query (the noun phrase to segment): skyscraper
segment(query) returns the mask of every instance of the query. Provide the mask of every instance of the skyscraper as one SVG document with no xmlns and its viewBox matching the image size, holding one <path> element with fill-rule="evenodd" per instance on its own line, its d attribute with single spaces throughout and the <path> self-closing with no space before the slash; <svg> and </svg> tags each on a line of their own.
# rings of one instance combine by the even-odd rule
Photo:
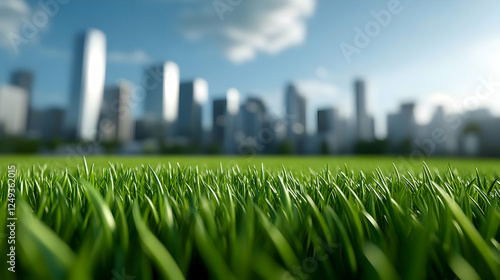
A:
<svg viewBox="0 0 500 280">
<path fill-rule="evenodd" d="M 245 136 L 249 137 L 258 138 L 263 129 L 267 126 L 267 111 L 263 101 L 258 98 L 253 97 L 248 99 L 242 107 L 243 128 Z"/>
<path fill-rule="evenodd" d="M 129 82 L 125 80 L 121 80 L 114 86 L 105 89 L 101 113 L 101 117 L 99 129 L 102 133 L 103 140 L 117 140 L 121 142 L 127 142 L 132 140 L 134 136 L 134 127 L 135 125 L 132 113 L 131 100 L 131 93 L 133 85 Z"/>
<path fill-rule="evenodd" d="M 217 144 L 223 142 L 224 138 L 225 117 L 226 113 L 226 99 L 218 99 L 213 101 L 213 116 L 212 120 L 213 124 L 212 129 L 212 138 L 213 142 Z"/>
<path fill-rule="evenodd" d="M 30 93 L 31 95 L 32 90 L 33 76 L 32 72 L 28 70 L 17 70 L 12 73 L 11 78 L 11 84 L 22 88 L 25 89 L 29 96 Z"/>
<path fill-rule="evenodd" d="M 143 81 L 146 92 L 146 97 L 144 101 L 144 109 L 143 120 L 147 126 L 155 127 L 155 131 L 150 132 L 150 137 L 171 138 L 175 136 L 175 127 L 178 119 L 179 101 L 179 70 L 178 65 L 171 61 L 151 66 L 146 69 Z"/>
<path fill-rule="evenodd" d="M 345 151 L 346 133 L 346 125 L 345 120 L 341 119 L 338 114 L 336 108 L 325 108 L 327 109 L 318 110 L 317 115 L 317 127 L 318 135 L 321 145 L 321 149 L 326 148 L 329 153 L 337 154 Z"/>
<path fill-rule="evenodd" d="M 187 139 L 192 143 L 200 143 L 202 136 L 202 110 L 203 104 L 208 100 L 208 83 L 202 79 L 196 79 L 193 81 L 185 82 L 180 84 L 179 95 L 179 115 L 177 129 L 177 135 Z"/>
<path fill-rule="evenodd" d="M 417 135 L 416 134 L 417 129 L 414 114 L 415 103 L 407 103 L 402 105 L 398 113 L 388 115 L 388 137 L 390 148 L 392 152 L 402 152 L 407 153 L 411 148 L 413 141 Z"/>
<path fill-rule="evenodd" d="M 65 110 L 61 108 L 54 107 L 45 110 L 42 112 L 43 120 L 42 129 L 41 133 L 43 138 L 48 140 L 53 139 L 61 139 L 63 136 L 62 126 L 63 128 L 64 120 Z"/>
<path fill-rule="evenodd" d="M 356 130 L 357 140 L 366 142 L 373 141 L 374 137 L 374 127 L 373 122 L 367 112 L 366 105 L 366 91 L 365 82 L 359 79 L 355 81 L 355 89 L 356 111 Z"/>
<path fill-rule="evenodd" d="M 214 100 L 213 105 L 213 141 L 217 144 L 222 144 L 223 152 L 227 154 L 232 154 L 237 152 L 237 148 L 236 134 L 238 130 L 238 124 L 239 104 L 240 100 L 239 93 L 236 89 L 232 88 L 227 91 L 225 99 Z"/>
<path fill-rule="evenodd" d="M 317 129 L 318 133 L 322 133 L 333 132 L 335 129 L 335 123 L 337 119 L 337 115 L 336 110 L 332 108 L 327 108 L 329 109 L 324 109 L 318 110 L 317 115 Z"/>
<path fill-rule="evenodd" d="M 98 124 L 105 80 L 106 60 L 106 38 L 103 32 L 95 29 L 90 29 L 77 36 L 76 46 L 73 64 L 73 78 L 70 96 L 70 101 L 67 112 L 65 122 L 65 128 L 68 138 L 73 139 L 90 140 L 94 140 L 98 134 Z"/>
<path fill-rule="evenodd" d="M 28 105 L 29 99 L 28 94 L 24 88 L 9 85 L 0 87 L 0 135 L 3 134 L 14 136 L 22 136 L 26 133 L 26 129 L 28 110 Z"/>
<path fill-rule="evenodd" d="M 306 136 L 306 102 L 305 98 L 299 92 L 295 85 L 289 84 L 286 90 L 285 100 L 286 116 L 287 138 L 292 144 L 295 151 L 300 153 L 304 152 L 304 147 Z"/>
<path fill-rule="evenodd" d="M 33 74 L 30 70 L 21 69 L 14 71 L 11 75 L 11 79 L 10 84 L 22 88 L 26 91 L 28 98 L 28 108 L 27 123 L 26 128 L 28 132 L 32 131 L 36 134 L 41 127 L 41 118 L 37 114 L 38 111 L 35 111 L 32 105 L 32 96 Z"/>
</svg>

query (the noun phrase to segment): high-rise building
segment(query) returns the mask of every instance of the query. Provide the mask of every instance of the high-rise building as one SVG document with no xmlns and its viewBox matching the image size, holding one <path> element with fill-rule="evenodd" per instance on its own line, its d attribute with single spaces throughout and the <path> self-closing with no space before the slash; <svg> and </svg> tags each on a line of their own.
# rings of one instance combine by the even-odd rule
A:
<svg viewBox="0 0 500 280">
<path fill-rule="evenodd" d="M 202 135 L 202 112 L 203 104 L 208 100 L 208 83 L 202 79 L 196 79 L 193 81 L 185 82 L 180 84 L 179 93 L 179 115 L 177 129 L 177 135 L 188 140 L 191 143 L 201 143 Z"/>
<path fill-rule="evenodd" d="M 258 98 L 252 97 L 247 99 L 245 103 L 242 107 L 242 119 L 243 131 L 246 137 L 258 138 L 264 128 L 267 127 L 267 111 L 264 102 Z"/>
<path fill-rule="evenodd" d="M 416 136 L 416 130 L 417 130 L 414 113 L 415 104 L 413 103 L 402 104 L 400 111 L 397 113 L 388 115 L 388 139 L 390 147 L 393 152 L 408 152 L 411 147 L 412 143 Z"/>
<path fill-rule="evenodd" d="M 237 139 L 240 143 L 238 146 L 239 153 L 246 154 L 253 154 L 264 153 L 272 150 L 272 146 L 275 140 L 276 136 L 274 131 L 271 131 L 270 122 L 268 118 L 266 106 L 260 98 L 254 97 L 250 97 L 241 106 L 240 122 L 238 126 L 242 129 L 238 132 Z"/>
<path fill-rule="evenodd" d="M 306 136 L 306 99 L 299 92 L 295 85 L 291 84 L 286 88 L 285 100 L 286 116 L 287 138 L 291 143 L 295 151 L 300 153 L 304 152 L 304 148 Z"/>
<path fill-rule="evenodd" d="M 98 124 L 104 87 L 106 67 L 106 38 L 104 33 L 95 29 L 90 29 L 78 35 L 76 42 L 76 46 L 73 64 L 73 78 L 69 104 L 65 120 L 65 129 L 68 138 L 72 139 L 91 140 L 95 140 L 98 133 Z"/>
<path fill-rule="evenodd" d="M 226 99 L 218 99 L 213 101 L 213 120 L 212 118 L 213 123 L 212 130 L 212 139 L 214 143 L 222 143 L 224 139 L 225 116 L 226 114 Z"/>
<path fill-rule="evenodd" d="M 60 108 L 53 107 L 55 108 L 51 108 L 44 110 L 41 114 L 43 119 L 42 130 L 41 132 L 44 139 L 62 139 L 64 135 L 62 129 L 64 122 L 65 109 Z"/>
<path fill-rule="evenodd" d="M 335 108 L 325 108 L 327 109 L 318 110 L 317 115 L 317 128 L 319 140 L 321 141 L 321 149 L 327 148 L 328 153 L 335 154 L 345 152 L 346 132 L 346 125 L 345 121 L 340 118 Z M 325 152 L 324 150 L 320 152 Z"/>
<path fill-rule="evenodd" d="M 464 122 L 460 121 L 458 126 L 456 120 L 458 116 L 447 115 L 443 106 L 438 106 L 435 111 L 429 123 L 422 128 L 423 132 L 421 136 L 415 142 L 415 146 L 420 148 L 424 146 L 424 142 L 426 138 L 431 138 L 434 142 L 432 149 L 423 149 L 425 154 L 429 156 L 433 155 L 445 155 L 456 154 L 459 149 L 459 144 L 458 139 L 460 130 L 463 129 Z M 434 135 L 442 135 L 443 136 L 437 137 Z M 438 141 L 433 139 L 438 138 Z"/>
<path fill-rule="evenodd" d="M 240 102 L 239 92 L 236 89 L 232 88 L 227 91 L 225 99 L 214 100 L 213 105 L 213 140 L 215 144 L 222 144 L 223 152 L 227 154 L 232 154 L 237 152 L 237 144 L 236 137 L 238 129 L 239 102 Z"/>
<path fill-rule="evenodd" d="M 0 87 L 0 135 L 3 134 L 11 136 L 24 136 L 26 132 L 29 99 L 27 91 L 23 88 L 14 86 L 7 85 Z"/>
<path fill-rule="evenodd" d="M 20 69 L 15 71 L 11 74 L 10 84 L 25 89 L 28 96 L 28 100 L 29 105 L 28 106 L 27 127 L 26 127 L 28 134 L 36 134 L 41 127 L 41 118 L 37 115 L 37 111 L 33 108 L 32 99 L 33 72 L 24 69 Z"/>
<path fill-rule="evenodd" d="M 109 87 L 105 89 L 102 106 L 99 128 L 103 140 L 116 140 L 122 142 L 127 142 L 132 140 L 134 136 L 134 127 L 135 125 L 132 111 L 131 100 L 131 94 L 133 85 L 129 82 L 125 80 L 121 80 L 114 86 Z"/>
<path fill-rule="evenodd" d="M 368 142 L 374 140 L 374 123 L 370 117 L 367 112 L 366 97 L 366 89 L 365 82 L 359 79 L 355 81 L 356 121 L 356 133 L 358 141 L 363 141 Z"/>
<path fill-rule="evenodd" d="M 12 73 L 11 78 L 11 84 L 22 88 L 25 89 L 28 94 L 28 95 L 32 93 L 33 73 L 31 71 L 27 70 L 17 70 Z"/>
<path fill-rule="evenodd" d="M 330 108 L 326 109 L 318 110 L 317 115 L 317 132 L 320 133 L 333 132 L 335 129 L 335 123 L 337 120 L 337 114 L 335 109 L 333 108 Z"/>
<path fill-rule="evenodd" d="M 154 131 L 148 133 L 150 137 L 173 138 L 175 134 L 176 123 L 178 119 L 179 101 L 179 70 L 178 65 L 171 61 L 151 66 L 146 69 L 143 82 L 146 90 L 146 97 L 144 101 L 144 109 L 143 120 L 147 127 L 155 127 Z"/>
</svg>

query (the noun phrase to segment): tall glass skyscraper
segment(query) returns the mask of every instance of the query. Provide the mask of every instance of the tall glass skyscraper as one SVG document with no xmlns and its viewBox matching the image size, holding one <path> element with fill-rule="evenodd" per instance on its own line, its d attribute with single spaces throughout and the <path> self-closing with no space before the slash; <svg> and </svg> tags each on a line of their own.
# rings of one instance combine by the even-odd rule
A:
<svg viewBox="0 0 500 280">
<path fill-rule="evenodd" d="M 258 98 L 252 97 L 247 99 L 245 103 L 242 107 L 243 129 L 246 137 L 252 137 L 256 139 L 260 137 L 259 133 L 262 133 L 267 124 L 267 113 L 265 105 L 263 101 Z"/>
<path fill-rule="evenodd" d="M 295 85 L 291 84 L 286 89 L 285 103 L 286 113 L 286 118 L 287 136 L 288 140 L 292 143 L 295 152 L 303 153 L 306 135 L 306 99 L 299 92 Z"/>
<path fill-rule="evenodd" d="M 216 144 L 222 144 L 223 152 L 226 154 L 232 154 L 237 152 L 237 145 L 236 136 L 238 129 L 238 121 L 240 105 L 240 94 L 238 90 L 232 88 L 227 91 L 225 99 L 214 100 L 213 105 L 213 139 Z"/>
<path fill-rule="evenodd" d="M 22 87 L 7 85 L 9 86 L 0 86 L 0 137 L 3 134 L 15 136 L 22 136 L 26 133 L 26 129 L 29 101 L 29 96 L 26 90 Z"/>
<path fill-rule="evenodd" d="M 367 112 L 366 97 L 366 90 L 365 83 L 363 80 L 359 79 L 355 81 L 355 89 L 356 111 L 356 133 L 358 141 L 364 141 L 368 142 L 374 140 L 374 124 L 373 119 L 369 116 Z"/>
<path fill-rule="evenodd" d="M 189 140 L 192 143 L 200 143 L 202 134 L 202 110 L 203 104 L 208 100 L 208 83 L 202 79 L 196 79 L 193 81 L 185 82 L 180 84 L 179 96 L 179 115 L 177 129 L 177 135 Z"/>
<path fill-rule="evenodd" d="M 149 133 L 149 137 L 158 137 L 162 138 L 175 136 L 175 127 L 178 119 L 179 99 L 179 70 L 178 65 L 171 61 L 151 66 L 147 68 L 145 74 L 143 82 L 146 92 L 146 97 L 144 101 L 144 108 L 143 121 L 150 127 L 154 127 L 156 130 Z"/>
<path fill-rule="evenodd" d="M 28 135 L 33 134 L 35 135 L 40 132 L 41 127 L 41 123 L 43 119 L 40 115 L 40 111 L 33 108 L 33 104 L 32 91 L 34 75 L 30 70 L 22 69 L 14 71 L 11 75 L 11 85 L 23 88 L 26 92 L 29 100 L 27 122 L 26 130 L 27 128 Z"/>
<path fill-rule="evenodd" d="M 98 123 L 100 114 L 100 110 L 103 94 L 105 78 L 106 62 L 106 38 L 104 33 L 95 29 L 90 29 L 77 36 L 75 55 L 73 63 L 73 80 L 70 95 L 70 103 L 67 111 L 65 125 L 66 134 L 69 139 L 95 140 L 98 133 Z"/>
<path fill-rule="evenodd" d="M 101 120 L 99 129 L 102 135 L 102 140 L 117 140 L 121 142 L 127 142 L 132 140 L 134 136 L 134 121 L 132 112 L 131 95 L 133 84 L 125 80 L 120 80 L 117 85 L 109 87 L 105 89 L 101 113 Z"/>
</svg>

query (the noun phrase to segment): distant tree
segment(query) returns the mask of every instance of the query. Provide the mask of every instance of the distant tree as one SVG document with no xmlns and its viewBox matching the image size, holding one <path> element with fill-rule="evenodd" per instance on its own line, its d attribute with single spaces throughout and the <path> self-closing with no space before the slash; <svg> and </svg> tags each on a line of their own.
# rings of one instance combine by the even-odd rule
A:
<svg viewBox="0 0 500 280">
<path fill-rule="evenodd" d="M 209 145 L 208 145 L 206 149 L 206 153 L 209 154 L 214 155 L 221 154 L 222 150 L 220 146 L 221 145 L 215 144 L 217 143 L 213 143 Z"/>
<path fill-rule="evenodd" d="M 290 141 L 284 140 L 280 145 L 278 149 L 278 153 L 284 155 L 288 155 L 293 154 L 294 150 L 293 145 Z"/>
<path fill-rule="evenodd" d="M 45 145 L 49 151 L 54 151 L 63 143 L 62 139 L 57 138 L 53 138 L 49 140 L 45 143 Z"/>
<path fill-rule="evenodd" d="M 402 154 L 408 155 L 409 154 L 412 152 L 412 142 L 410 138 L 406 138 L 408 139 L 404 139 L 400 144 L 398 148 L 398 152 Z"/>
<path fill-rule="evenodd" d="M 38 152 L 41 146 L 41 141 L 21 138 L 17 137 L 8 137 L 0 139 L 0 152 L 5 153 L 13 153 L 30 154 Z"/>
<path fill-rule="evenodd" d="M 329 146 L 327 141 L 325 139 L 323 142 L 322 140 L 321 147 L 320 151 L 322 153 L 320 154 L 327 155 L 331 152 L 330 151 Z"/>
<path fill-rule="evenodd" d="M 101 143 L 101 145 L 106 153 L 114 153 L 121 147 L 121 143 L 117 140 L 111 140 L 109 141 L 105 141 Z"/>
<path fill-rule="evenodd" d="M 468 123 L 463 130 L 463 133 L 466 134 L 472 133 L 473 134 L 479 134 L 481 131 L 481 129 L 479 125 L 475 123 Z"/>
<path fill-rule="evenodd" d="M 166 154 L 196 154 L 200 153 L 200 149 L 199 145 L 194 145 L 196 144 L 190 145 L 183 145 L 175 144 L 173 145 L 164 145 L 162 148 L 161 153 Z"/>
<path fill-rule="evenodd" d="M 376 140 L 374 141 L 369 142 L 363 141 L 358 141 L 355 145 L 355 146 L 354 150 L 356 154 L 383 154 L 387 153 L 388 149 L 388 144 L 387 140 Z"/>
</svg>

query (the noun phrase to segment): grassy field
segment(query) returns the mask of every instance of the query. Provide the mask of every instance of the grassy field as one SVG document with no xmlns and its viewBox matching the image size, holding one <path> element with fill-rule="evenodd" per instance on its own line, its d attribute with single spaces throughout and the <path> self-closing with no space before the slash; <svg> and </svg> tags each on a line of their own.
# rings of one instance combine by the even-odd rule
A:
<svg viewBox="0 0 500 280">
<path fill-rule="evenodd" d="M 0 212 L 0 261 L 2 265 L 0 279 L 296 279 L 490 279 L 500 279 L 500 185 L 497 181 L 500 170 L 500 161 L 469 159 L 430 159 L 423 163 L 401 158 L 379 157 L 238 157 L 101 157 L 77 158 L 12 156 L 0 158 L 0 201 L 4 210 L 15 201 L 15 245 L 16 273 L 10 273 L 7 253 L 12 252 L 7 237 L 13 235 L 8 226 L 11 210 Z"/>
<path fill-rule="evenodd" d="M 236 165 L 241 168 L 252 166 L 260 167 L 263 163 L 266 169 L 274 171 L 281 170 L 283 165 L 289 170 L 296 172 L 307 172 L 311 170 L 321 170 L 328 166 L 332 170 L 348 168 L 355 171 L 373 171 L 377 166 L 385 170 L 393 170 L 393 163 L 400 171 L 422 171 L 422 160 L 418 158 L 414 159 L 407 157 L 383 157 L 379 156 L 367 157 L 354 156 L 324 157 L 286 157 L 280 156 L 259 157 L 245 156 L 235 157 L 213 156 L 204 157 L 192 156 L 92 156 L 86 158 L 89 167 L 93 164 L 99 168 L 108 168 L 110 163 L 118 163 L 126 167 L 156 166 L 160 164 L 167 164 L 193 167 L 197 166 L 201 169 L 215 169 L 232 167 Z M 475 173 L 476 168 L 483 172 L 494 174 L 500 173 L 500 159 L 454 158 L 426 158 L 425 163 L 433 170 L 446 171 L 449 165 L 461 172 L 470 172 Z M 72 170 L 76 169 L 77 165 L 82 165 L 82 156 L 4 156 L 0 157 L 0 167 L 5 169 L 7 165 L 13 164 L 23 168 L 29 168 L 35 165 L 42 165 L 47 164 L 48 167 L 57 169 L 66 168 Z"/>
</svg>

